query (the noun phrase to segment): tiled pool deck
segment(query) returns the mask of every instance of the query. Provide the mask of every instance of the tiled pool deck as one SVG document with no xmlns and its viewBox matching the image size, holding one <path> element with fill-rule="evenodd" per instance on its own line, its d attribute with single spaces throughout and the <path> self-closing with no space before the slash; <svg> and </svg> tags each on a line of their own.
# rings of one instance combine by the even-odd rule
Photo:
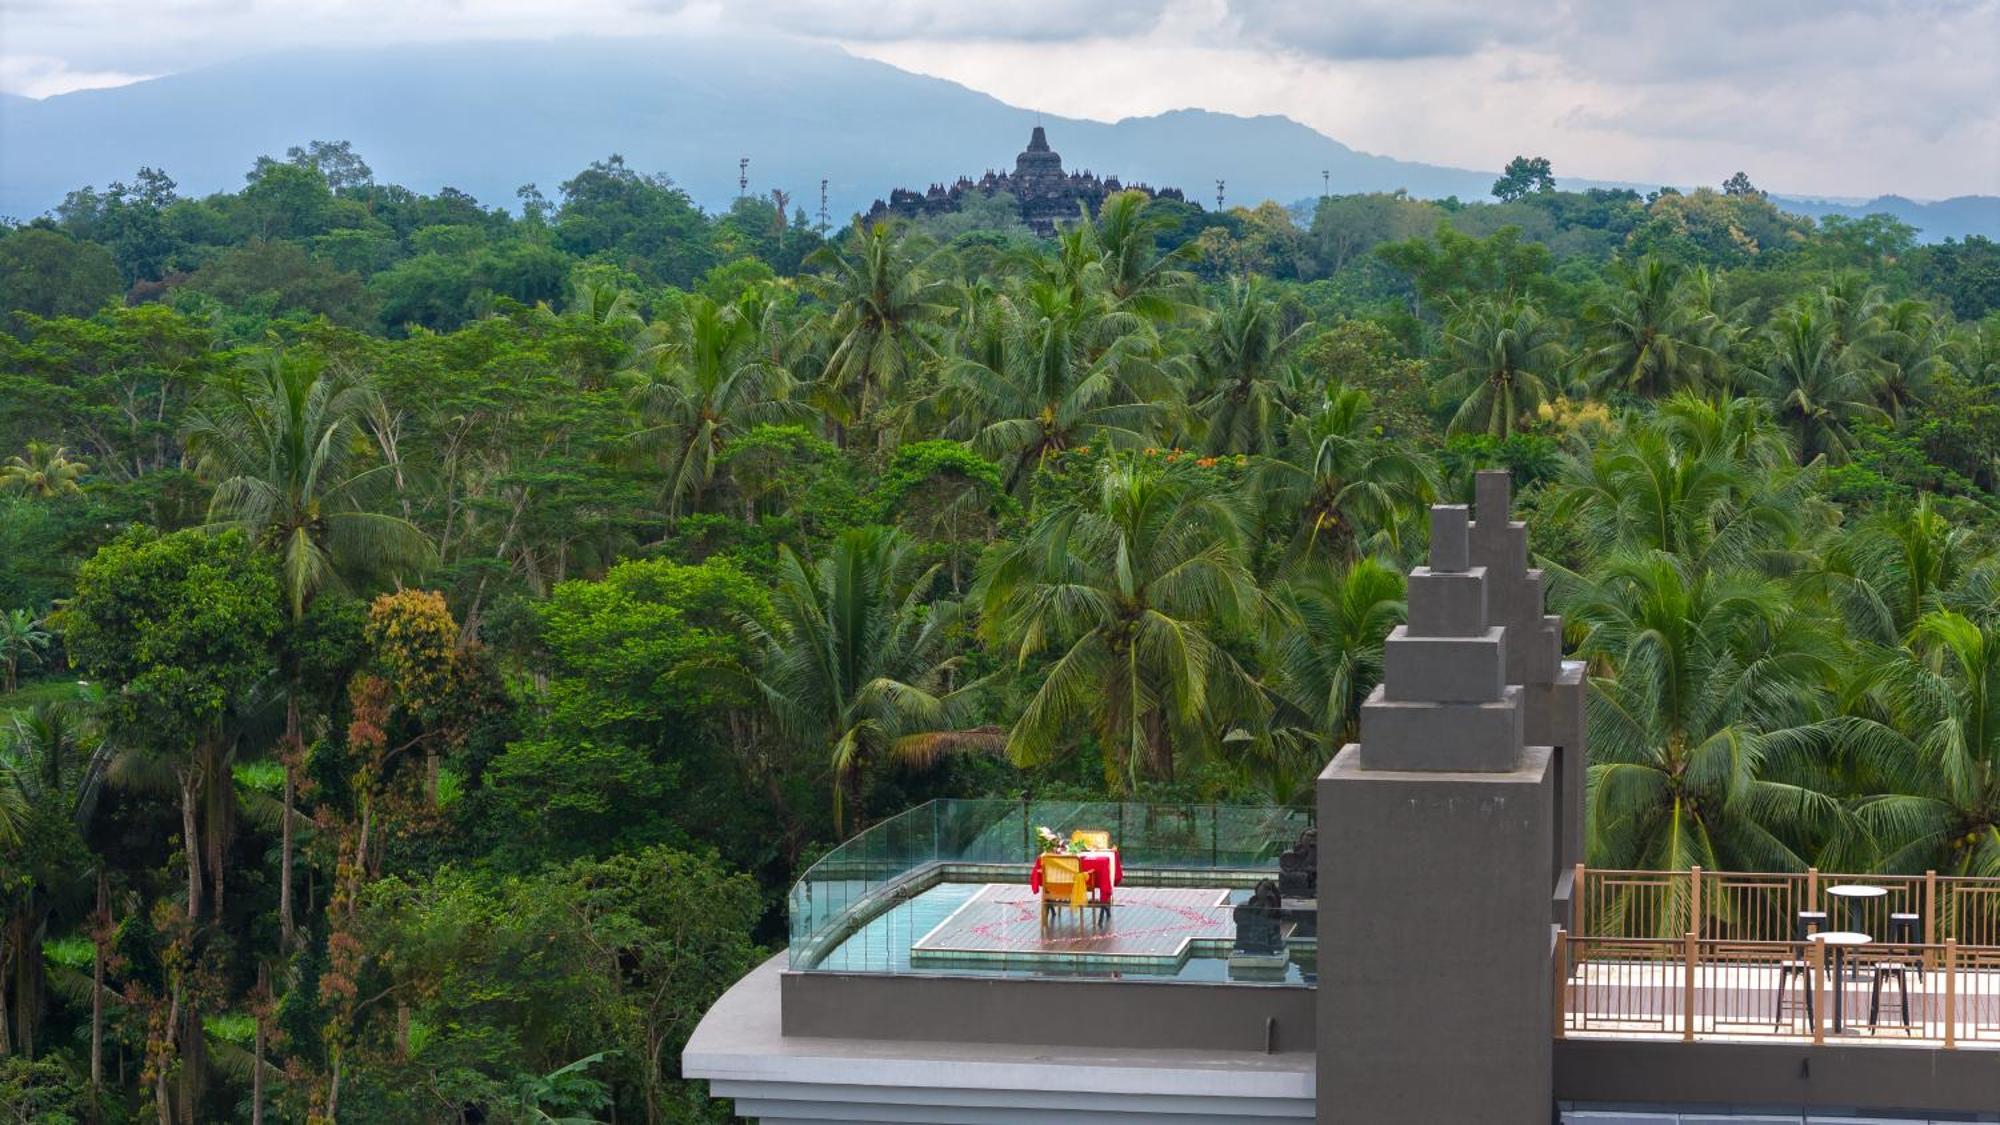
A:
<svg viewBox="0 0 2000 1125">
<path fill-rule="evenodd" d="M 1231 981 L 1227 955 L 1235 934 L 1231 910 L 1248 892 L 1218 888 L 1122 887 L 1117 891 L 1108 928 L 1064 911 L 1043 940 L 1037 900 L 1024 884 L 940 883 L 900 902 L 865 923 L 834 948 L 813 968 L 835 972 L 1096 976 L 1203 982 Z M 1306 984 L 1299 964 L 1290 964 L 1276 983 Z"/>
</svg>

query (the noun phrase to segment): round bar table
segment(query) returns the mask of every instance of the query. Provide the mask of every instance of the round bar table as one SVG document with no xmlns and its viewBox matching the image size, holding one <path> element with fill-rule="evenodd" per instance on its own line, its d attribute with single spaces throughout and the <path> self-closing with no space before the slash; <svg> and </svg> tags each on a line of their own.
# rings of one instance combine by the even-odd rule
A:
<svg viewBox="0 0 2000 1125">
<path fill-rule="evenodd" d="M 1888 892 L 1885 888 L 1869 885 L 1843 884 L 1829 887 L 1826 892 L 1831 897 L 1843 899 L 1848 905 L 1849 932 L 1860 932 L 1862 923 L 1861 912 L 1866 902 L 1886 896 Z"/>
<path fill-rule="evenodd" d="M 1808 940 L 1820 943 L 1831 951 L 1833 963 L 1832 974 L 1834 985 L 1833 1005 L 1834 1015 L 1834 1029 L 1837 1034 L 1844 1032 L 1844 1013 L 1843 1000 L 1845 989 L 1843 974 L 1846 948 L 1862 946 L 1872 942 L 1872 936 L 1866 933 L 1846 931 L 1824 931 L 1808 935 Z"/>
</svg>

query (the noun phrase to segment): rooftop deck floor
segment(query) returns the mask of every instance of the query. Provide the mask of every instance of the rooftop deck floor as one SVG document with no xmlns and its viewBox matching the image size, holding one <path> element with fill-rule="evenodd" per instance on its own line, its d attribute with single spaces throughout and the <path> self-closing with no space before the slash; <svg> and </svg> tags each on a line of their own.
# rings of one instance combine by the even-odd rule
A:
<svg viewBox="0 0 2000 1125">
<path fill-rule="evenodd" d="M 1062 910 L 1045 933 L 1041 927 L 1038 896 L 1020 883 L 944 883 L 930 888 L 878 914 L 831 949 L 814 970 L 856 972 L 1092 976 L 1216 982 L 1251 978 L 1230 972 L 1229 952 L 1235 936 L 1232 909 L 1248 892 L 1223 888 L 1121 886 L 1115 893 L 1108 923 L 1101 923 L 1091 914 Z M 1256 975 L 1258 983 L 1308 983 L 1298 963 Z M 1296 951 L 1309 957 L 1310 943 L 1299 942 Z"/>
<path fill-rule="evenodd" d="M 1936 966 L 1919 976 L 1912 961 L 1906 962 L 1907 1014 L 1893 976 L 1882 980 L 1879 1004 L 1874 1001 L 1875 982 L 1872 970 L 1849 970 L 1835 983 L 1831 974 L 1808 1012 L 1806 976 L 1796 972 L 1787 977 L 1777 964 L 1701 964 L 1696 973 L 1692 996 L 1694 1037 L 1704 1040 L 1812 1040 L 1816 1018 L 1825 1041 L 1941 1046 L 1946 1039 L 1946 978 Z M 1682 1038 L 1687 1034 L 1689 994 L 1684 965 L 1670 961 L 1586 960 L 1575 966 L 1562 997 L 1565 1035 Z M 1951 979 L 1949 1005 L 1955 1047 L 2000 1049 L 2000 971 L 1959 969 Z M 1834 992 L 1839 991 L 1843 1030 L 1834 1030 Z"/>
</svg>

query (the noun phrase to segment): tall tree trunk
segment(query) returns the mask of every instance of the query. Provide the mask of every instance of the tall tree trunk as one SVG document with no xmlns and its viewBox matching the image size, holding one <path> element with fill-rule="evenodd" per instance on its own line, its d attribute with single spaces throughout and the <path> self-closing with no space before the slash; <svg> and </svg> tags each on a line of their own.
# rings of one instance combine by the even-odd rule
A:
<svg viewBox="0 0 2000 1125">
<path fill-rule="evenodd" d="M 31 1060 L 35 1053 L 35 1027 L 39 1013 L 41 992 L 39 974 L 42 954 L 38 942 L 34 940 L 40 922 L 31 910 L 24 908 L 15 912 L 8 921 L 8 944 L 13 949 L 12 964 L 12 984 L 14 1032 L 14 1051 Z"/>
<path fill-rule="evenodd" d="M 160 1029 L 158 1040 L 148 1045 L 154 1068 L 154 1094 L 159 1125 L 174 1125 L 173 1103 L 169 1080 L 169 1070 L 173 1055 L 172 1045 L 180 1022 L 180 983 L 176 979 L 172 991 L 172 996 L 165 1025 Z"/>
<path fill-rule="evenodd" d="M 268 967 L 259 964 L 253 1043 L 252 1096 L 252 1125 L 262 1125 L 264 1118 L 264 1082 L 266 1030 L 266 1007 L 269 997 Z"/>
<path fill-rule="evenodd" d="M 188 918 L 193 921 L 199 918 L 201 903 L 201 844 L 197 834 L 196 807 L 197 788 L 195 775 L 197 767 L 191 765 L 180 772 L 184 851 L 187 865 Z"/>
<path fill-rule="evenodd" d="M 296 797 L 296 770 L 301 752 L 301 724 L 297 687 L 295 683 L 287 698 L 285 740 L 282 752 L 284 773 L 281 843 L 280 921 L 282 944 L 288 954 L 291 950 L 294 927 L 293 905 L 294 859 L 294 804 Z"/>
<path fill-rule="evenodd" d="M 223 763 L 221 746 L 211 748 L 208 764 L 204 769 L 205 778 L 206 834 L 204 843 L 212 888 L 210 908 L 213 916 L 220 922 L 225 908 L 225 842 L 231 826 L 230 817 L 233 807 L 232 778 Z"/>
<path fill-rule="evenodd" d="M 105 967 L 105 949 L 108 941 L 110 924 L 109 917 L 108 876 L 101 866 L 97 875 L 97 900 L 96 915 L 93 921 L 93 979 L 90 1058 L 91 1087 L 94 1095 L 102 1094 L 103 1006 Z"/>
<path fill-rule="evenodd" d="M 12 958 L 19 955 L 12 951 L 3 933 L 0 933 L 0 1057 L 13 1054 L 10 1031 L 11 1017 L 10 993 L 7 982 L 12 974 Z"/>
</svg>

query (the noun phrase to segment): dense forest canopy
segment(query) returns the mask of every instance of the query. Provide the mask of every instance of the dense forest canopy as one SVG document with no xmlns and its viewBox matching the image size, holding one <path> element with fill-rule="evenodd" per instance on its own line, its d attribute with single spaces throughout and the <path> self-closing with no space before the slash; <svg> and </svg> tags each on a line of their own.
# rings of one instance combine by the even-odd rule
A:
<svg viewBox="0 0 2000 1125">
<path fill-rule="evenodd" d="M 1511 469 L 1574 654 L 1592 673 L 1589 849 L 1602 866 L 2000 872 L 2000 247 L 1980 238 L 1923 246 L 1893 218 L 1810 220 L 1781 212 L 1740 173 L 1715 192 L 1554 191 L 1546 160 L 1510 164 L 1488 204 L 1374 193 L 1218 211 L 1125 193 L 1040 241 L 1001 198 L 917 222 L 820 230 L 780 196 L 706 214 L 670 181 L 610 157 L 509 205 L 382 185 L 348 144 L 317 142 L 255 165 L 241 191 L 194 200 L 149 168 L 0 236 L 0 1097 L 33 1122 L 720 1120 L 724 1111 L 678 1077 L 677 1051 L 707 1003 L 783 938 L 784 891 L 815 855 L 876 819 L 934 795 L 1128 795 L 1162 801 L 1292 802 L 1353 730 L 1435 501 L 1466 501 L 1476 469 Z"/>
</svg>

